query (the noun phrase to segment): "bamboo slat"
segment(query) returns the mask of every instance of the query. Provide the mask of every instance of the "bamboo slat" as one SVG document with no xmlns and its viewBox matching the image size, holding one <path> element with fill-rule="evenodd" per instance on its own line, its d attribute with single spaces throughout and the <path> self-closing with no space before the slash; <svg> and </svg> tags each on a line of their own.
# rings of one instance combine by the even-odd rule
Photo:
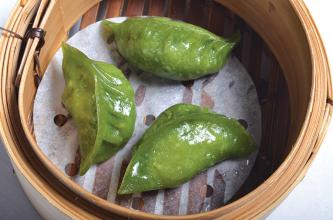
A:
<svg viewBox="0 0 333 220">
<path fill-rule="evenodd" d="M 164 0 L 150 0 L 149 3 L 148 15 L 155 16 L 164 16 L 165 2 Z"/>
<path fill-rule="evenodd" d="M 121 13 L 123 9 L 124 1 L 125 0 L 109 0 L 107 6 L 108 6 L 107 9 L 106 17 L 109 18 L 114 17 L 121 16 Z"/>
<path fill-rule="evenodd" d="M 145 1 L 143 0 L 128 0 L 127 2 L 127 6 L 123 14 L 126 16 L 135 16 L 142 15 L 143 13 Z"/>
</svg>

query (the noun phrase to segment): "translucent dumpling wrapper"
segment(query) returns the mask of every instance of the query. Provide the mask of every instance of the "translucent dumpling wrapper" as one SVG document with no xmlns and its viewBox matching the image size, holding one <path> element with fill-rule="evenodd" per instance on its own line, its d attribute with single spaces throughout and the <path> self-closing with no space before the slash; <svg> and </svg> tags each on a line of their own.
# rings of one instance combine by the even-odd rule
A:
<svg viewBox="0 0 333 220">
<path fill-rule="evenodd" d="M 229 40 L 216 35 L 203 28 L 185 22 L 177 21 L 163 17 L 136 17 L 130 18 L 121 23 L 116 23 L 106 20 L 102 23 L 106 34 L 109 39 L 113 38 L 117 44 L 117 48 L 121 55 L 130 63 L 132 67 L 154 74 L 161 77 L 176 80 L 190 80 L 199 78 L 203 76 L 217 72 L 224 66 L 231 52 L 240 40 L 240 33 L 236 32 Z"/>
<path fill-rule="evenodd" d="M 164 111 L 156 120 L 139 141 L 132 152 L 133 156 L 127 168 L 118 193 L 121 194 L 127 194 L 167 188 L 174 188 L 194 177 L 196 175 L 223 160 L 241 158 L 247 156 L 257 149 L 254 139 L 238 121 L 210 111 L 206 108 L 201 107 L 189 104 L 177 104 Z"/>
<path fill-rule="evenodd" d="M 66 84 L 62 98 L 63 102 L 73 119 L 76 128 L 78 132 L 81 158 L 79 174 L 84 175 L 91 165 L 105 161 L 113 155 L 127 143 L 133 133 L 136 115 L 134 97 L 134 92 L 129 82 L 121 71 L 113 65 L 108 63 L 91 60 L 79 50 L 64 43 L 62 46 L 63 54 L 63 71 Z"/>
</svg>

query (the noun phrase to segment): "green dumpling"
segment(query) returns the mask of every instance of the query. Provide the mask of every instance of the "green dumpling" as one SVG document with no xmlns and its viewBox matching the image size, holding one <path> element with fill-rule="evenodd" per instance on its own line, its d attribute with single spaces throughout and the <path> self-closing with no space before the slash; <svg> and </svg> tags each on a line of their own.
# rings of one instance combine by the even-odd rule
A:
<svg viewBox="0 0 333 220">
<path fill-rule="evenodd" d="M 81 160 L 79 174 L 84 175 L 91 165 L 105 161 L 113 155 L 126 144 L 133 133 L 136 115 L 134 97 L 134 92 L 129 82 L 118 68 L 110 64 L 89 59 L 87 56 L 77 49 L 67 44 L 62 43 L 63 59 L 62 67 L 66 84 L 62 98 L 64 104 L 66 108 L 70 113 L 74 121 L 74 124 L 78 132 L 80 149 Z"/>
<path fill-rule="evenodd" d="M 217 72 L 224 66 L 231 52 L 240 39 L 240 34 L 236 33 L 231 39 L 225 39 L 197 26 L 163 17 L 136 17 L 130 18 L 121 23 L 115 23 L 105 20 L 102 24 L 108 38 L 112 37 L 115 41 L 119 52 L 133 67 L 166 78 L 176 80 L 189 80 L 196 79 L 205 75 Z"/>
<path fill-rule="evenodd" d="M 118 192 L 120 194 L 127 194 L 167 188 L 172 188 L 176 187 L 192 178 L 196 175 L 221 161 L 228 159 L 245 157 L 257 149 L 254 138 L 243 127 L 238 121 L 210 111 L 208 109 L 189 104 L 178 104 L 169 108 L 162 113 L 147 130 L 141 139 L 134 147 L 132 154 L 132 158 L 127 168 L 122 182 Z"/>
</svg>

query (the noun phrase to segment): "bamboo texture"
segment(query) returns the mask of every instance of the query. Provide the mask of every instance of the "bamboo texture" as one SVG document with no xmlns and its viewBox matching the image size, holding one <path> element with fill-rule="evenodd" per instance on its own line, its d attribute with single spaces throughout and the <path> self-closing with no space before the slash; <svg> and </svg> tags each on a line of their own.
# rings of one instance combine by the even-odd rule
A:
<svg viewBox="0 0 333 220">
<path fill-rule="evenodd" d="M 161 1 L 157 0 L 108 0 L 105 5 L 96 0 L 80 0 L 76 1 L 56 0 L 30 0 L 18 2 L 5 27 L 23 36 L 32 20 L 33 27 L 41 27 L 47 32 L 44 45 L 39 56 L 42 73 L 64 39 L 67 39 L 68 33 L 75 22 L 81 18 L 81 29 L 101 18 L 118 16 L 153 15 L 166 16 L 187 21 L 207 28 L 216 33 L 228 35 L 236 28 L 240 28 L 244 38 L 236 54 L 251 75 L 262 102 L 263 126 L 264 131 L 259 158 L 250 177 L 232 203 L 210 212 L 184 216 L 172 216 L 173 219 L 210 219 L 214 218 L 231 219 L 258 218 L 263 217 L 283 199 L 303 177 L 314 158 L 322 141 L 332 114 L 332 81 L 325 51 L 317 29 L 310 14 L 303 2 L 299 0 L 290 0 L 272 1 L 266 0 L 238 1 L 218 0 L 214 1 L 180 0 Z M 0 133 L 12 161 L 16 165 L 23 175 L 51 204 L 70 217 L 77 219 L 109 218 L 116 219 L 126 218 L 159 219 L 167 219 L 171 216 L 157 216 L 125 208 L 108 202 L 85 191 L 56 169 L 40 150 L 34 138 L 31 113 L 37 86 L 34 80 L 34 67 L 33 58 L 39 39 L 31 39 L 24 43 L 4 33 L 0 40 L 0 123 Z M 268 68 L 269 75 L 264 75 Z M 284 136 L 281 131 L 288 131 Z M 265 68 L 260 65 L 266 62 Z"/>
</svg>

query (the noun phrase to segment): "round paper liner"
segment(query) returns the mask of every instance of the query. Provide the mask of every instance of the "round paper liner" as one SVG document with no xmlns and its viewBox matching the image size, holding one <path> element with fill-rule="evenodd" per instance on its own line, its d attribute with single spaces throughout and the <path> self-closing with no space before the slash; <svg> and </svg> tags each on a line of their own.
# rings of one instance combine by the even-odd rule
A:
<svg viewBox="0 0 333 220">
<path fill-rule="evenodd" d="M 154 119 L 164 110 L 177 103 L 190 103 L 208 107 L 214 111 L 232 118 L 239 119 L 259 145 L 261 136 L 261 111 L 255 87 L 249 75 L 236 57 L 231 56 L 225 66 L 217 73 L 194 81 L 180 82 L 163 79 L 144 72 L 131 70 L 126 62 L 119 54 L 114 43 L 108 44 L 103 36 L 101 23 L 97 22 L 75 34 L 67 43 L 79 49 L 92 59 L 112 63 L 122 70 L 134 89 L 137 115 L 134 134 L 126 146 L 110 159 L 98 165 L 92 166 L 84 176 L 76 176 L 78 165 L 78 139 L 76 130 L 71 119 L 65 120 L 68 115 L 67 110 L 63 107 L 61 98 L 65 84 L 62 71 L 62 52 L 60 48 L 51 61 L 38 88 L 34 105 L 33 116 L 35 137 L 40 148 L 55 165 L 66 175 L 86 190 L 109 201 L 126 207 L 140 210 L 151 213 L 169 215 L 181 215 L 198 213 L 218 208 L 227 202 L 239 189 L 249 174 L 256 158 L 257 151 L 244 159 L 224 161 L 203 172 L 177 188 L 119 196 L 116 193 L 131 155 L 131 148 L 139 139 Z M 115 22 L 125 21 L 123 17 L 109 19 Z"/>
</svg>

